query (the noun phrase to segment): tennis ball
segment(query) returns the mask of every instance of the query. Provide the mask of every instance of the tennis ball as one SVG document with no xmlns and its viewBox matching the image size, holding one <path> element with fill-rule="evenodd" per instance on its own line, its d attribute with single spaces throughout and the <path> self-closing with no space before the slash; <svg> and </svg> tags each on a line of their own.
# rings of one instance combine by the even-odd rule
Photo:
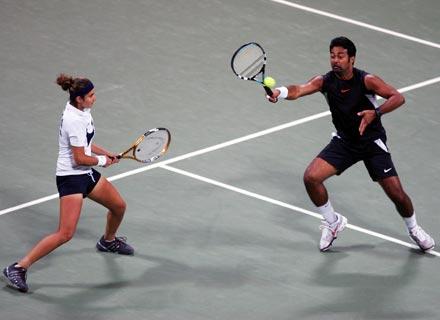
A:
<svg viewBox="0 0 440 320">
<path fill-rule="evenodd" d="M 270 88 L 271 88 L 275 87 L 276 83 L 275 79 L 271 77 L 265 77 L 263 83 L 266 86 Z"/>
</svg>

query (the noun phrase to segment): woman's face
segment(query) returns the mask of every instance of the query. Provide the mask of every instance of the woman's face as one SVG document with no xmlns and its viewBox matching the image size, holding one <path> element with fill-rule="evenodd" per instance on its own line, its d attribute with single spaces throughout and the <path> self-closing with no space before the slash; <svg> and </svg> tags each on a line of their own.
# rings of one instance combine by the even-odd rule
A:
<svg viewBox="0 0 440 320">
<path fill-rule="evenodd" d="M 91 108 L 95 102 L 96 100 L 95 90 L 93 88 L 91 91 L 84 96 L 84 98 L 81 97 L 77 97 L 78 109 L 82 110 L 85 108 Z"/>
</svg>

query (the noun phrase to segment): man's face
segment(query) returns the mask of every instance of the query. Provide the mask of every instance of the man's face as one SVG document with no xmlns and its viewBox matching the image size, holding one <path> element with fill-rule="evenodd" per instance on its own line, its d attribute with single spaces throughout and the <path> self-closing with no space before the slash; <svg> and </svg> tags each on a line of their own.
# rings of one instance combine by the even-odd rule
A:
<svg viewBox="0 0 440 320">
<path fill-rule="evenodd" d="M 336 46 L 331 49 L 330 54 L 330 63 L 333 71 L 337 73 L 338 74 L 344 74 L 348 72 L 352 69 L 354 62 L 354 57 L 349 57 L 347 51 L 348 50 L 341 47 Z"/>
</svg>

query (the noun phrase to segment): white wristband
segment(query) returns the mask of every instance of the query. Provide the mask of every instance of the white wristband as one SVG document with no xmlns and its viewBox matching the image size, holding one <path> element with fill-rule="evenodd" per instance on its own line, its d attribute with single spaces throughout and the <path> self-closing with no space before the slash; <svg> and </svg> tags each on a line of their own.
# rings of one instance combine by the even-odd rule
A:
<svg viewBox="0 0 440 320">
<path fill-rule="evenodd" d="M 95 157 L 99 160 L 98 161 L 97 165 L 103 167 L 106 165 L 107 161 L 106 156 L 100 155 L 101 156 L 97 156 Z"/>
<path fill-rule="evenodd" d="M 278 97 L 280 99 L 286 99 L 288 96 L 288 88 L 283 86 L 284 87 L 277 87 L 276 89 L 280 91 L 280 93 Z"/>
</svg>

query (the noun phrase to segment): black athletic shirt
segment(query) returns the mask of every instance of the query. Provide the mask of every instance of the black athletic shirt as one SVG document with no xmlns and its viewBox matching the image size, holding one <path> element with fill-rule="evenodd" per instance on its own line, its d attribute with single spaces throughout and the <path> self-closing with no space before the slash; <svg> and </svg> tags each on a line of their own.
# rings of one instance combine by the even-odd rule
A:
<svg viewBox="0 0 440 320">
<path fill-rule="evenodd" d="M 359 129 L 361 117 L 356 114 L 359 112 L 368 109 L 374 110 L 378 106 L 374 93 L 368 90 L 365 86 L 364 78 L 368 73 L 362 70 L 353 68 L 353 77 L 349 80 L 340 80 L 332 70 L 323 76 L 323 85 L 321 91 L 325 97 L 330 108 L 333 123 L 339 136 L 345 140 L 356 142 L 363 141 L 368 141 L 375 140 L 381 137 L 385 137 L 385 130 L 381 123 L 380 119 L 376 118 L 365 129 L 363 136 L 360 136 Z"/>
</svg>

